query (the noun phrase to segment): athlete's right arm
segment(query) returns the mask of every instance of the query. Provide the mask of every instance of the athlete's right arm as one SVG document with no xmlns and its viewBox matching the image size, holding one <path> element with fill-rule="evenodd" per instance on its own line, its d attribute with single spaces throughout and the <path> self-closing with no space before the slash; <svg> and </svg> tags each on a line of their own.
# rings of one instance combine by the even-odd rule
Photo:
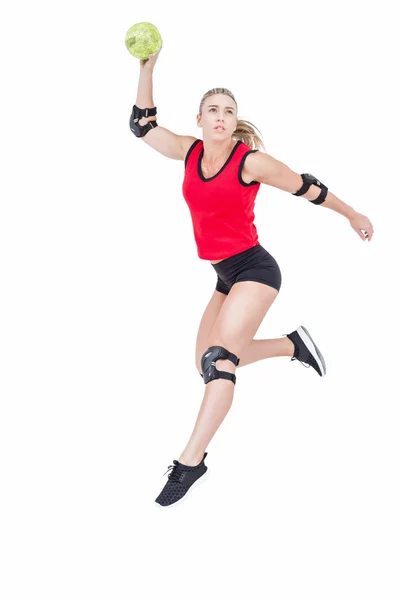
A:
<svg viewBox="0 0 400 600">
<path fill-rule="evenodd" d="M 179 160 L 184 160 L 190 147 L 196 139 L 194 136 L 188 136 L 178 135 L 161 126 L 158 126 L 153 129 L 149 130 L 145 136 L 141 138 L 144 142 L 168 158 Z M 139 119 L 139 124 L 142 125 L 151 120 L 155 120 L 157 117 L 151 117 Z"/>
<path fill-rule="evenodd" d="M 167 129 L 158 125 L 158 126 L 150 130 L 141 139 L 147 144 L 168 158 L 179 160 L 184 160 L 188 150 L 196 138 L 192 136 L 183 136 L 175 134 Z M 140 108 L 151 108 L 155 106 L 152 91 L 153 85 L 152 76 L 154 67 L 161 50 L 155 55 L 150 55 L 147 60 L 140 60 L 140 74 L 137 94 L 136 105 Z M 149 117 L 142 117 L 138 122 L 139 125 L 144 125 L 152 120 L 157 120 L 157 115 Z"/>
</svg>

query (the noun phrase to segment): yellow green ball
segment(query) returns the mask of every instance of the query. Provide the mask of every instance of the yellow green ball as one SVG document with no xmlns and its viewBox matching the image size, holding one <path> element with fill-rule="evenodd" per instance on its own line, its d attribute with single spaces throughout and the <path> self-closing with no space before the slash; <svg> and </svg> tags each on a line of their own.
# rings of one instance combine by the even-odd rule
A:
<svg viewBox="0 0 400 600">
<path fill-rule="evenodd" d="M 158 53 L 162 45 L 162 39 L 159 31 L 153 24 L 146 22 L 141 22 L 135 24 L 129 28 L 125 36 L 125 45 L 129 52 L 135 57 L 142 60 L 147 60 L 150 54 L 154 54 Z"/>
</svg>

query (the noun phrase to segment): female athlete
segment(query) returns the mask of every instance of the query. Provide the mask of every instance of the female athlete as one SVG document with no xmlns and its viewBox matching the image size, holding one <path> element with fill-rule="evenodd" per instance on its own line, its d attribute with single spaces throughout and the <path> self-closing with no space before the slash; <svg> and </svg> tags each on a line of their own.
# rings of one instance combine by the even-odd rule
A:
<svg viewBox="0 0 400 600">
<path fill-rule="evenodd" d="M 204 396 L 193 431 L 178 460 L 173 460 L 167 482 L 156 500 L 159 506 L 170 506 L 182 500 L 193 484 L 203 478 L 208 468 L 204 463 L 207 447 L 231 407 L 236 379 L 236 368 L 270 357 L 287 356 L 315 370 L 322 378 L 326 373 L 324 358 L 306 328 L 302 326 L 279 339 L 253 340 L 254 336 L 279 292 L 281 284 L 281 274 L 277 261 L 259 242 L 254 221 L 254 203 L 261 183 L 304 197 L 314 204 L 334 210 L 345 217 L 362 240 L 372 240 L 373 227 L 369 219 L 336 197 L 313 175 L 296 173 L 283 163 L 258 149 L 264 146 L 252 123 L 237 118 L 237 103 L 232 93 L 224 88 L 215 88 L 205 93 L 200 103 L 197 126 L 202 129 L 202 139 L 177 135 L 157 124 L 152 92 L 152 75 L 159 53 L 140 63 L 140 73 L 137 97 L 130 120 L 130 129 L 147 144 L 168 158 L 185 161 L 183 194 L 189 208 L 199 257 L 210 262 L 217 275 L 216 287 L 201 319 L 196 341 L 195 362 L 206 387 Z"/>
</svg>

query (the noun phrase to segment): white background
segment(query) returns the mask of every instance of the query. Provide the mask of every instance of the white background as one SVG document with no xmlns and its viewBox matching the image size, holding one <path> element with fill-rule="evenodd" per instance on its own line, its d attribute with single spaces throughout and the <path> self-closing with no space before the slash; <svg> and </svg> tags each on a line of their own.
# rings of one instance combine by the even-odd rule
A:
<svg viewBox="0 0 400 600">
<path fill-rule="evenodd" d="M 0 242 L 1 322 L 1 595 L 3 599 L 216 599 L 233 597 L 278 600 L 399 599 L 399 516 L 398 271 L 399 165 L 398 34 L 393 2 L 198 2 L 81 2 L 12 3 L 1 16 L 2 95 L 1 124 L 2 165 Z M 202 95 L 212 87 L 228 87 L 236 96 L 240 117 L 255 123 L 263 135 L 267 152 L 297 172 L 313 172 L 341 199 L 371 219 L 376 233 L 370 243 L 362 241 L 342 215 L 263 184 L 256 200 L 256 221 L 260 242 L 277 259 L 284 277 L 280 294 L 261 325 L 255 338 L 278 337 L 304 324 L 327 359 L 326 378 L 287 358 L 273 358 L 238 369 L 233 406 L 208 448 L 209 479 L 174 508 L 162 509 L 153 502 L 168 478 L 162 475 L 187 444 L 205 390 L 195 366 L 194 349 L 199 321 L 215 287 L 216 275 L 209 262 L 198 259 L 189 212 L 181 192 L 183 164 L 160 155 L 130 133 L 129 118 L 136 96 L 140 64 L 124 47 L 126 29 L 140 20 L 154 23 L 161 32 L 164 45 L 154 72 L 154 96 L 159 124 L 177 133 L 202 137 L 195 120 Z"/>
</svg>

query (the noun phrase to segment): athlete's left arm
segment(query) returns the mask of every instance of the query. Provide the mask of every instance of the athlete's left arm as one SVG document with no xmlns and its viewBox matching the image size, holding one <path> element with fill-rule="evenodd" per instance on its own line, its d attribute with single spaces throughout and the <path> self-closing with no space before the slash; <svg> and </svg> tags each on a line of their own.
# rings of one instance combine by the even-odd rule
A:
<svg viewBox="0 0 400 600">
<path fill-rule="evenodd" d="M 258 151 L 250 154 L 246 157 L 244 169 L 252 180 L 260 182 L 294 194 L 299 191 L 303 184 L 303 180 L 300 174 L 295 172 L 282 162 L 263 152 Z M 351 226 L 363 240 L 367 239 L 371 240 L 373 233 L 373 227 L 368 217 L 358 212 L 335 196 L 332 192 L 328 191 L 326 198 L 320 205 L 331 209 L 348 218 Z M 312 184 L 307 191 L 300 197 L 304 197 L 311 201 L 316 200 L 321 193 L 321 189 L 316 185 Z"/>
</svg>

